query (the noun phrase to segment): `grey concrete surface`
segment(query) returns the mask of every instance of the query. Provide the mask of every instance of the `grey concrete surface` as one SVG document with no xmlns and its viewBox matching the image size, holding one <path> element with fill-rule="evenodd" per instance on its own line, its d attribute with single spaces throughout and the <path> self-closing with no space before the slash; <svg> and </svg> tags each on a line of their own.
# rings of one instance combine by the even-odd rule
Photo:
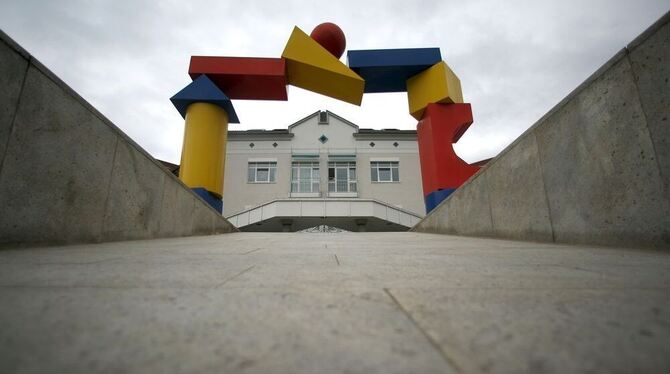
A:
<svg viewBox="0 0 670 374">
<path fill-rule="evenodd" d="M 0 103 L 4 103 L 0 108 L 0 167 L 1 167 L 6 149 L 7 142 L 10 132 L 24 79 L 28 65 L 28 60 L 18 53 L 8 44 L 0 39 L 0 72 L 4 72 L 0 76 Z"/>
<path fill-rule="evenodd" d="M 621 249 L 520 242 L 416 233 L 236 233 L 227 235 L 0 251 L 0 373 L 77 372 L 412 373 L 563 373 L 567 372 L 660 373 L 670 372 L 670 253 L 633 248 Z"/>
<path fill-rule="evenodd" d="M 488 184 L 493 231 L 497 235 L 508 238 L 537 241 L 553 241 L 553 235 L 549 209 L 546 196 L 546 190 L 542 176 L 536 136 L 527 136 L 514 148 L 502 155 L 495 168 L 491 168 L 486 177 Z"/>
<path fill-rule="evenodd" d="M 556 241 L 584 243 L 591 242 L 624 245 L 633 245 L 642 240 L 653 246 L 670 246 L 670 222 L 668 218 L 670 206 L 664 193 L 657 162 L 653 160 L 654 148 L 636 91 L 629 60 L 624 57 L 564 106 L 562 110 L 534 132 L 537 139 L 551 215 L 551 221 Z"/>
<path fill-rule="evenodd" d="M 165 178 L 163 190 L 162 205 L 160 209 L 161 213 L 160 218 L 158 235 L 161 237 L 180 236 L 186 236 L 192 232 L 193 228 L 195 204 L 199 202 L 187 191 L 186 191 L 177 184 L 172 182 L 169 178 Z"/>
<path fill-rule="evenodd" d="M 670 161 L 669 90 L 667 61 L 670 51 L 670 16 L 666 15 L 640 37 L 616 55 L 447 199 L 412 230 L 422 232 L 481 236 L 564 243 L 670 248 L 670 188 L 668 184 Z M 493 219 L 489 229 L 484 223 L 487 216 Z"/>
<path fill-rule="evenodd" d="M 670 45 L 670 12 L 665 17 L 655 24 L 651 29 L 647 38 L 629 44 L 630 55 L 629 55 L 641 103 L 646 117 L 648 129 L 654 144 L 655 154 L 663 179 L 666 196 L 670 196 L 670 117 L 668 108 L 670 104 L 670 49 L 666 46 Z"/>
<path fill-rule="evenodd" d="M 185 235 L 200 235 L 235 231 L 235 228 L 77 94 L 0 31 L 0 247 L 28 245 L 36 243 L 53 244 L 110 241 Z"/>
<path fill-rule="evenodd" d="M 157 234 L 161 220 L 161 213 L 163 192 L 167 176 L 163 169 L 157 168 L 141 153 L 134 151 L 132 145 L 119 141 L 114 154 L 114 164 L 111 170 L 111 176 L 106 203 L 102 236 L 103 240 L 113 240 L 119 236 L 129 239 L 140 239 L 153 237 Z"/>
<path fill-rule="evenodd" d="M 104 213 L 105 192 L 110 182 L 110 174 L 118 137 L 87 110 L 32 65 L 28 70 L 20 104 L 15 119 L 0 177 L 0 209 L 4 212 L 0 216 L 0 242 L 21 242 L 30 237 L 46 241 L 65 243 L 69 241 L 94 241 L 99 237 Z"/>
<path fill-rule="evenodd" d="M 478 236 L 492 236 L 493 226 L 489 198 L 489 190 L 487 186 L 487 181 L 485 177 L 477 178 L 471 181 L 473 187 L 468 189 L 460 189 L 454 192 L 450 198 L 451 204 L 448 209 L 443 209 L 443 212 L 432 214 L 427 217 L 434 217 L 432 225 L 443 233 Z M 445 232 L 441 231 L 445 222 L 447 223 L 447 228 Z"/>
</svg>

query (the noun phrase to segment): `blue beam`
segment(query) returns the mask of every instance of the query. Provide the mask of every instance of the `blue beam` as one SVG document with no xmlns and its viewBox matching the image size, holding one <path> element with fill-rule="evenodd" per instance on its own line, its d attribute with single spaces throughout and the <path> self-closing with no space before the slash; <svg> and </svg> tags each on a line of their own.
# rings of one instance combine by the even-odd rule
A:
<svg viewBox="0 0 670 374">
<path fill-rule="evenodd" d="M 352 50 L 347 52 L 348 66 L 365 80 L 365 93 L 395 92 L 405 92 L 407 79 L 429 68 L 442 60 L 439 48 L 413 48 L 409 49 Z"/>
</svg>

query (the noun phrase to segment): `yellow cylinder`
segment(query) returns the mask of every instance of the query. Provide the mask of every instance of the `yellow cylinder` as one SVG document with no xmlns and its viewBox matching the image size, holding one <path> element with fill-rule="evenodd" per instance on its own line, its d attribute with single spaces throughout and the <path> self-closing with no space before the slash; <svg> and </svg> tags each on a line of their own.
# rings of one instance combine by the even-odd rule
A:
<svg viewBox="0 0 670 374">
<path fill-rule="evenodd" d="M 186 113 L 184 137 L 179 177 L 186 185 L 192 188 L 202 187 L 221 198 L 223 197 L 224 174 L 226 151 L 228 120 L 228 116 L 225 110 L 216 105 L 208 103 L 193 103 L 188 106 Z"/>
</svg>

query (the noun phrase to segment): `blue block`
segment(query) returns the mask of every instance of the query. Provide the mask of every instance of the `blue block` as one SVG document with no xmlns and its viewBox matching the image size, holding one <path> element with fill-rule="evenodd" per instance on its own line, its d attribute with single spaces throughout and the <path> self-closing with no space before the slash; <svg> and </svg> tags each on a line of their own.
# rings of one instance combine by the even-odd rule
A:
<svg viewBox="0 0 670 374">
<path fill-rule="evenodd" d="M 191 103 L 201 102 L 214 104 L 225 110 L 228 116 L 229 123 L 240 123 L 231 101 L 206 75 L 202 74 L 192 82 L 176 94 L 170 100 L 184 119 L 186 115 L 186 110 Z"/>
<path fill-rule="evenodd" d="M 199 187 L 197 188 L 192 188 L 193 191 L 204 200 L 217 211 L 222 214 L 223 210 L 223 201 L 214 195 L 204 188 Z"/>
<path fill-rule="evenodd" d="M 414 48 L 410 49 L 352 50 L 347 52 L 348 66 L 365 80 L 364 93 L 399 92 L 405 92 L 407 79 L 429 68 L 442 60 L 439 48 Z"/>
<path fill-rule="evenodd" d="M 436 207 L 452 193 L 456 190 L 454 189 L 439 189 L 432 192 L 427 195 L 424 199 L 426 210 L 426 214 L 430 213 Z"/>
</svg>

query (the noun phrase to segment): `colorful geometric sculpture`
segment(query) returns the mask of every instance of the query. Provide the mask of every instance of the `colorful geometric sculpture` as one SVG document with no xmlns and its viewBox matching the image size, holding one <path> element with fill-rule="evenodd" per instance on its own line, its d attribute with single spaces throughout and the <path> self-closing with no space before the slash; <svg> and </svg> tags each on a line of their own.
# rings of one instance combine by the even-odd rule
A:
<svg viewBox="0 0 670 374">
<path fill-rule="evenodd" d="M 470 165 L 458 157 L 454 151 L 453 146 L 473 122 L 470 104 L 427 104 L 423 119 L 417 124 L 417 133 L 424 198 L 439 190 L 456 189 L 480 169 L 478 166 Z M 429 207 L 426 205 L 427 212 Z"/>
<path fill-rule="evenodd" d="M 193 80 L 205 73 L 229 99 L 264 100 L 287 100 L 287 89 L 286 64 L 284 59 L 276 58 L 215 57 L 200 56 L 192 56 L 189 68 L 189 74 Z"/>
<path fill-rule="evenodd" d="M 397 92 L 403 92 L 407 91 L 406 81 L 413 76 L 431 67 L 442 60 L 439 48 L 415 48 L 411 49 L 356 50 L 347 51 L 347 65 L 365 80 L 365 93 Z"/>
<path fill-rule="evenodd" d="M 206 75 L 201 75 L 188 85 L 176 94 L 170 99 L 183 118 L 186 118 L 187 109 L 190 104 L 198 102 L 203 103 L 210 103 L 218 106 L 225 110 L 227 114 L 229 123 L 240 123 L 236 114 L 231 101 Z"/>
<path fill-rule="evenodd" d="M 346 47 L 346 39 L 342 30 L 334 23 L 327 22 L 316 26 L 310 34 L 310 37 L 313 39 L 338 59 L 341 57 Z"/>
<path fill-rule="evenodd" d="M 463 103 L 463 98 L 461 88 L 460 81 L 444 61 L 441 61 L 428 69 L 412 77 L 407 80 L 407 86 L 409 109 L 410 114 L 419 121 L 423 117 L 423 113 L 427 105 L 433 103 Z"/>
<path fill-rule="evenodd" d="M 286 59 L 288 80 L 289 84 L 353 104 L 357 105 L 361 104 L 365 83 L 363 79 L 341 62 L 333 55 L 297 27 L 295 27 L 282 54 L 282 58 Z"/>
<path fill-rule="evenodd" d="M 417 128 L 424 201 L 428 213 L 478 170 L 478 166 L 467 164 L 455 154 L 452 144 L 456 143 L 472 122 L 472 112 L 469 104 L 464 104 L 459 79 L 441 58 L 439 48 L 426 48 L 348 51 L 348 67 L 338 60 L 346 46 L 346 39 L 341 29 L 333 23 L 324 23 L 317 26 L 309 36 L 295 26 L 280 58 L 253 58 L 192 56 L 189 71 L 193 82 L 170 99 L 186 121 L 179 178 L 216 209 L 222 212 L 223 180 L 224 174 L 228 123 L 240 123 L 230 99 L 271 100 L 287 100 L 287 83 L 292 85 L 360 106 L 364 93 L 407 91 L 410 114 L 419 121 Z"/>
</svg>

